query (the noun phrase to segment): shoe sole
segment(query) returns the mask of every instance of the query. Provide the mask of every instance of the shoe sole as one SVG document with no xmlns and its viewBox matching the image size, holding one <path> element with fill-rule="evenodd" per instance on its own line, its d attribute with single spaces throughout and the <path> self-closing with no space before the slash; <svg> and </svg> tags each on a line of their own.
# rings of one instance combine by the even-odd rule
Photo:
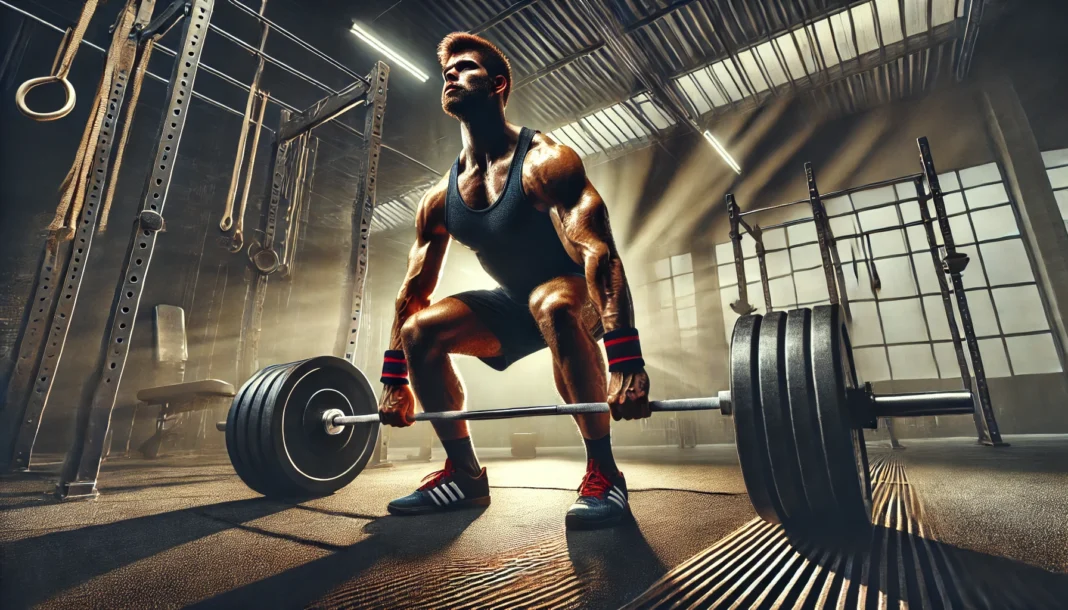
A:
<svg viewBox="0 0 1068 610">
<path fill-rule="evenodd" d="M 397 516 L 409 516 L 434 513 L 445 512 L 470 508 L 484 507 L 490 505 L 491 501 L 489 496 L 479 498 L 475 498 L 452 503 L 444 506 L 432 505 L 427 505 L 408 508 L 395 506 L 391 504 L 386 507 L 390 514 Z"/>
<path fill-rule="evenodd" d="M 620 524 L 627 519 L 632 519 L 632 514 L 629 509 L 626 512 L 610 516 L 606 518 L 594 520 L 582 518 L 574 515 L 565 515 L 565 528 L 572 530 L 587 530 L 598 529 L 616 526 Z"/>
</svg>

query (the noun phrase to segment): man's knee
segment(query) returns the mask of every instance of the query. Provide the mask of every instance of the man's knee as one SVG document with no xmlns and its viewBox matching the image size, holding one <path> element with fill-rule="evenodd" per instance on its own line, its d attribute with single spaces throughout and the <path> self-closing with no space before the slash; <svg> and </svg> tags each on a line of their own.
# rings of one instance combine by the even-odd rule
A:
<svg viewBox="0 0 1068 610">
<path fill-rule="evenodd" d="M 401 336 L 405 351 L 410 358 L 416 357 L 424 359 L 440 356 L 445 353 L 442 343 L 441 330 L 438 325 L 432 323 L 428 316 L 424 315 L 420 312 L 413 315 L 406 320 L 401 328 Z"/>
<path fill-rule="evenodd" d="M 529 305 L 532 314 L 540 327 L 544 330 L 555 332 L 567 332 L 579 326 L 583 303 L 577 296 L 561 291 L 542 290 L 532 294 Z"/>
</svg>

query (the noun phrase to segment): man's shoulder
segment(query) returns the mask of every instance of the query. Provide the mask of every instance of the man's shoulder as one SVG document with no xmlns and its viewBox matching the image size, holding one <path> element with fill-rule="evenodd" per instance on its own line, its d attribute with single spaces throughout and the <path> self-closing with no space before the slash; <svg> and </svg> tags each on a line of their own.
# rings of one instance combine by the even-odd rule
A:
<svg viewBox="0 0 1068 610">
<path fill-rule="evenodd" d="M 444 205 L 447 194 L 449 182 L 449 176 L 445 175 L 431 186 L 425 191 L 420 204 L 425 207 L 434 207 Z"/>
<path fill-rule="evenodd" d="M 571 147 L 555 141 L 549 136 L 540 132 L 535 134 L 524 165 L 524 175 L 530 179 L 550 181 L 565 180 L 572 177 L 586 176 L 581 158 Z"/>
</svg>

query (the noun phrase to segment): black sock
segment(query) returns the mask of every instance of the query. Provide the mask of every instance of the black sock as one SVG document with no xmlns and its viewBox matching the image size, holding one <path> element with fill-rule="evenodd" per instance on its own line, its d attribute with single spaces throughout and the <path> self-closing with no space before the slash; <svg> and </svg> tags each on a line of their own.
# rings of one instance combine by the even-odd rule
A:
<svg viewBox="0 0 1068 610">
<path fill-rule="evenodd" d="M 448 440 L 441 441 L 448 457 L 455 468 L 468 475 L 474 477 L 479 475 L 481 471 L 477 458 L 474 451 L 472 442 L 470 436 L 458 439 Z"/>
<path fill-rule="evenodd" d="M 599 439 L 583 439 L 586 449 L 587 459 L 594 460 L 606 476 L 612 476 L 618 473 L 617 467 L 614 461 L 612 450 L 610 433 Z"/>
</svg>

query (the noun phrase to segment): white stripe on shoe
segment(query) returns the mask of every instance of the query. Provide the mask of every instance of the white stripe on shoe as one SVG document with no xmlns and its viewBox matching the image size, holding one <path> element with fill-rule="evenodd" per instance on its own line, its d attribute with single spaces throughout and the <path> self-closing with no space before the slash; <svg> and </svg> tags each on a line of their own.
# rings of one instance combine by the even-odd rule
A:
<svg viewBox="0 0 1068 610">
<path fill-rule="evenodd" d="M 427 495 L 429 495 L 436 505 L 440 506 L 442 505 L 440 501 L 438 499 L 433 492 L 432 488 L 431 490 L 427 491 Z"/>
<path fill-rule="evenodd" d="M 439 487 L 434 487 L 436 488 L 432 488 L 431 492 L 437 496 L 441 500 L 441 504 L 447 505 L 451 501 L 441 492 Z"/>
<path fill-rule="evenodd" d="M 621 509 L 625 509 L 624 503 L 622 502 L 614 496 L 612 495 L 608 495 L 607 498 L 609 501 L 614 503 L 620 507 Z"/>
<path fill-rule="evenodd" d="M 458 498 L 454 495 L 452 493 L 449 488 L 448 484 L 444 484 L 440 486 L 439 485 L 438 489 L 445 493 L 448 497 L 450 502 L 455 502 Z"/>
<path fill-rule="evenodd" d="M 459 498 L 460 499 L 465 499 L 465 495 L 463 493 L 454 481 L 450 481 L 448 484 Z"/>
<path fill-rule="evenodd" d="M 615 499 L 622 508 L 627 502 L 627 500 L 624 494 L 616 487 L 612 487 L 609 491 L 607 495 L 610 499 Z"/>
</svg>

